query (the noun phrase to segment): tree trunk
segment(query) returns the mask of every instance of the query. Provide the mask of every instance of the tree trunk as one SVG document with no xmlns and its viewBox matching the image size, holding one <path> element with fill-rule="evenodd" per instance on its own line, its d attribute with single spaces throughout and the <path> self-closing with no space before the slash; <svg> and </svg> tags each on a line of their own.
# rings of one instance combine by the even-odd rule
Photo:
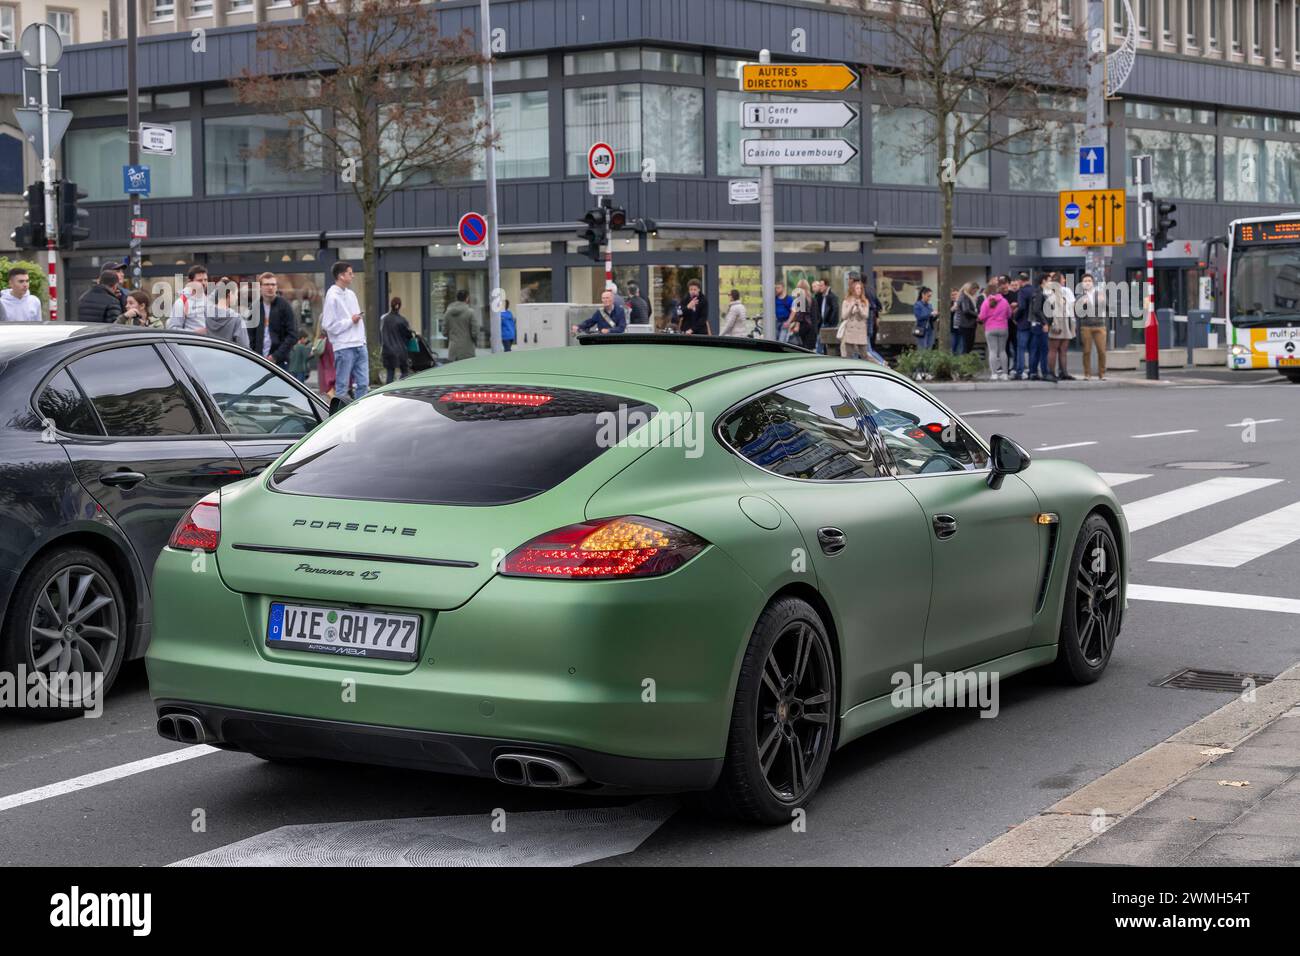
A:
<svg viewBox="0 0 1300 956">
<path fill-rule="evenodd" d="M 942 213 L 938 279 L 939 289 L 935 291 L 934 299 L 938 313 L 937 334 L 939 348 L 950 349 L 951 338 L 949 333 L 951 328 L 950 294 L 952 285 L 953 261 L 954 203 L 955 182 L 941 181 Z"/>
<path fill-rule="evenodd" d="M 365 283 L 365 299 L 363 306 L 365 313 L 366 338 L 370 350 L 373 354 L 380 347 L 379 322 L 382 313 L 380 297 L 380 280 L 375 242 L 375 235 L 377 224 L 377 209 L 372 206 L 363 206 L 363 255 Z"/>
</svg>

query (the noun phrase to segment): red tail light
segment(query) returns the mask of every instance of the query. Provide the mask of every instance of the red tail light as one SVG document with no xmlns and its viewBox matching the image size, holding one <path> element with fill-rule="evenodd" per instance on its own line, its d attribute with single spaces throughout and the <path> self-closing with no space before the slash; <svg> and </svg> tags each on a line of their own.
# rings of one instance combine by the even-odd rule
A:
<svg viewBox="0 0 1300 956">
<path fill-rule="evenodd" d="M 213 492 L 203 498 L 189 509 L 176 526 L 168 542 L 169 547 L 184 550 L 199 550 L 211 553 L 216 551 L 219 543 L 221 526 L 219 500 L 219 493 Z"/>
<path fill-rule="evenodd" d="M 536 407 L 549 403 L 554 397 L 548 394 L 481 390 L 460 390 L 448 392 L 442 395 L 439 400 L 445 403 L 510 405 L 515 406 Z"/>
<path fill-rule="evenodd" d="M 541 535 L 511 552 L 500 567 L 502 575 L 578 579 L 602 579 L 657 576 L 668 573 L 685 564 L 707 546 L 707 542 L 692 533 L 663 522 L 636 516 L 623 516 L 573 524 Z"/>
</svg>

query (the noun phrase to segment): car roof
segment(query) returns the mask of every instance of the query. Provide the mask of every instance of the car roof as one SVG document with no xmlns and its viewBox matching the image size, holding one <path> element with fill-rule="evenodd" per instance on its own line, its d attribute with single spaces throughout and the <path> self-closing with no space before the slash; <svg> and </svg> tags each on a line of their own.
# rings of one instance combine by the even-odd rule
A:
<svg viewBox="0 0 1300 956">
<path fill-rule="evenodd" d="M 615 381 L 671 390 L 735 370 L 763 364 L 814 359 L 813 355 L 802 349 L 788 352 L 714 345 L 687 347 L 669 342 L 661 344 L 629 340 L 614 347 L 607 345 L 515 350 L 438 366 L 438 371 L 465 373 L 525 375 L 533 374 L 560 375 Z"/>
<path fill-rule="evenodd" d="M 148 330 L 123 325 L 96 323 L 85 323 L 54 321 L 35 322 L 0 322 L 0 364 L 37 349 L 76 338 L 87 338 L 125 334 L 137 334 Z"/>
</svg>

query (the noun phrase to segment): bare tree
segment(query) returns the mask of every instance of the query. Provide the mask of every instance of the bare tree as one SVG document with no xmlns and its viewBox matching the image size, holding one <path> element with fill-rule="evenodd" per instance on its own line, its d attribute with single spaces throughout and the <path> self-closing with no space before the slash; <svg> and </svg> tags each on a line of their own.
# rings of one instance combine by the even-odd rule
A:
<svg viewBox="0 0 1300 956">
<path fill-rule="evenodd" d="M 406 186 L 466 176 L 489 143 L 479 104 L 468 88 L 483 57 L 475 51 L 472 34 L 441 35 L 437 5 L 416 0 L 337 0 L 328 4 L 294 0 L 299 20 L 268 22 L 258 28 L 259 69 L 246 69 L 232 83 L 239 102 L 287 118 L 289 138 L 266 138 L 254 152 L 289 169 L 334 173 L 351 188 L 363 215 L 366 322 L 374 342 L 380 310 L 375 234 L 380 207 L 394 192 Z"/>
<path fill-rule="evenodd" d="M 949 322 L 946 294 L 952 284 L 955 191 L 965 170 L 978 158 L 997 152 L 1030 152 L 1062 149 L 1058 126 L 1044 110 L 1040 96 L 1082 86 L 1085 52 L 1082 34 L 1061 27 L 1054 3 L 1049 3 L 1050 17 L 1041 17 L 1042 0 L 907 0 L 884 3 L 873 0 L 856 0 L 868 31 L 881 37 L 889 67 L 871 67 L 867 70 L 890 110 L 911 110 L 920 119 L 907 143 L 874 144 L 875 149 L 894 148 L 904 161 L 923 162 L 933 154 L 941 201 L 939 277 L 935 298 L 940 342 L 946 345 Z"/>
</svg>

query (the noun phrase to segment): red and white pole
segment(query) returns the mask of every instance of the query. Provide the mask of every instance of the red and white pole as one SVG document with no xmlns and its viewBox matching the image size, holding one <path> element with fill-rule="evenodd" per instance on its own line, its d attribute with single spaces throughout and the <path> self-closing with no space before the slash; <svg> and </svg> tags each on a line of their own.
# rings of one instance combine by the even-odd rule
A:
<svg viewBox="0 0 1300 956">
<path fill-rule="evenodd" d="M 1146 299 L 1145 303 L 1146 315 L 1144 336 L 1145 340 L 1146 375 L 1147 379 L 1159 379 L 1159 329 L 1156 315 L 1154 293 L 1154 245 L 1152 237 L 1148 236 L 1145 241 L 1146 253 Z"/>
<path fill-rule="evenodd" d="M 57 258 L 55 240 L 50 237 L 47 241 L 48 270 L 47 277 L 47 287 L 49 298 L 49 321 L 58 321 L 57 272 Z"/>
</svg>

